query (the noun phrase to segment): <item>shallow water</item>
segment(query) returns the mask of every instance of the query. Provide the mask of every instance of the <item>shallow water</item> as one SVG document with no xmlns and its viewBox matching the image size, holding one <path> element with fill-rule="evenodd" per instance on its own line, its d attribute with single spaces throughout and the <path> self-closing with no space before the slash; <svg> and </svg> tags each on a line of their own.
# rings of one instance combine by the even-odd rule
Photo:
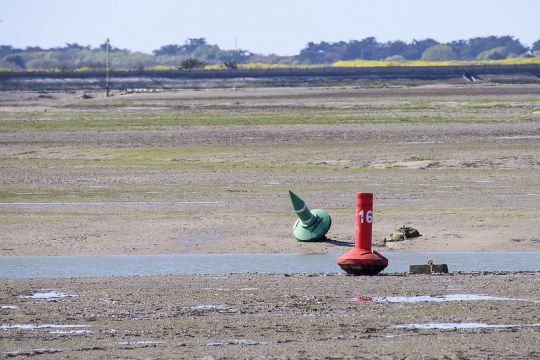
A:
<svg viewBox="0 0 540 360">
<path fill-rule="evenodd" d="M 531 299 L 511 298 L 487 295 L 479 294 L 450 294 L 444 295 L 433 296 L 429 295 L 409 296 L 397 296 L 373 297 L 371 300 L 375 302 L 404 303 L 434 302 L 445 302 L 468 301 L 521 301 L 540 302 L 540 301 Z"/>
<path fill-rule="evenodd" d="M 20 295 L 17 297 L 22 298 L 27 298 L 39 300 L 51 301 L 67 297 L 76 297 L 76 295 L 72 295 L 60 292 L 58 292 L 54 290 L 41 290 L 43 291 L 36 292 L 30 295 Z"/>
<path fill-rule="evenodd" d="M 248 339 L 232 339 L 230 340 L 218 340 L 209 342 L 204 345 L 209 346 L 217 346 L 236 345 L 255 345 L 266 344 L 266 342 L 262 343 L 254 340 Z"/>
<path fill-rule="evenodd" d="M 224 206 L 226 202 L 220 201 L 198 201 L 164 202 L 157 202 L 152 202 L 0 202 L 0 207 L 5 208 L 39 209 L 89 209 L 102 208 L 111 209 L 118 208 L 123 209 L 127 208 L 148 209 L 167 209 L 182 208 L 198 206 Z"/>
<path fill-rule="evenodd" d="M 5 310 L 13 310 L 18 309 L 18 307 L 14 305 L 2 305 L 1 304 L 0 309 Z"/>
<path fill-rule="evenodd" d="M 77 328 L 90 327 L 90 325 L 76 324 L 30 324 L 32 323 L 24 324 L 13 324 L 0 324 L 0 330 L 20 329 L 29 330 L 49 328 Z"/>
<path fill-rule="evenodd" d="M 151 345 L 164 343 L 162 341 L 154 340 L 142 340 L 140 341 L 122 341 L 117 343 L 120 345 Z"/>
<path fill-rule="evenodd" d="M 327 253 L 323 254 L 188 254 L 89 256 L 10 256 L 0 257 L 0 277 L 9 278 L 52 277 L 79 277 L 162 274 L 215 274 L 237 272 L 284 273 L 343 272 L 335 261 L 342 253 Z M 383 272 L 407 272 L 409 264 L 426 264 L 430 258 L 436 264 L 447 263 L 450 271 L 540 271 L 540 251 L 528 252 L 417 252 L 413 253 L 399 252 L 382 253 L 389 259 L 389 265 Z"/>
<path fill-rule="evenodd" d="M 53 330 L 55 331 L 51 331 L 47 332 L 50 334 L 63 335 L 84 334 L 89 334 L 97 332 L 93 330 Z"/>
<path fill-rule="evenodd" d="M 500 136 L 496 137 L 496 139 L 505 140 L 529 140 L 540 139 L 540 135 L 514 135 L 510 136 Z"/>
<path fill-rule="evenodd" d="M 529 327 L 540 327 L 540 324 L 527 324 L 523 325 L 509 324 L 494 324 L 476 323 L 470 322 L 472 323 L 419 323 L 407 324 L 395 325 L 394 328 L 409 329 L 416 329 L 427 330 L 434 329 L 441 330 L 464 329 L 502 329 L 506 328 Z"/>
</svg>

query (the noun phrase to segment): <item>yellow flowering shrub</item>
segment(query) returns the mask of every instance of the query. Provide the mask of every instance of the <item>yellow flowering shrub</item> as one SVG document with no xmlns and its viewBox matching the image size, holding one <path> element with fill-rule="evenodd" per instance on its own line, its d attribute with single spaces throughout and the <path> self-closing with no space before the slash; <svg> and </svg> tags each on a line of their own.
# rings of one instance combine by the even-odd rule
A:
<svg viewBox="0 0 540 360">
<path fill-rule="evenodd" d="M 422 60 L 398 62 L 386 61 L 358 60 L 341 61 L 337 61 L 330 66 L 335 67 L 377 67 L 400 66 L 444 66 L 477 65 L 509 65 L 532 64 L 540 64 L 540 58 L 510 58 L 508 59 L 499 60 L 469 61 L 420 61 Z"/>
</svg>

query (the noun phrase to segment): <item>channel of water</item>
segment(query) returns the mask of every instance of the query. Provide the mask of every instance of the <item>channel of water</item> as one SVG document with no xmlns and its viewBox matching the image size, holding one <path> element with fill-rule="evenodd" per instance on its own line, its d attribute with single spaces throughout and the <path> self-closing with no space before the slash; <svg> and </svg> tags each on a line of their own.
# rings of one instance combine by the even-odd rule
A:
<svg viewBox="0 0 540 360">
<path fill-rule="evenodd" d="M 5 278 L 113 276 L 128 275 L 174 274 L 217 274 L 237 272 L 264 273 L 313 273 L 324 272 L 333 273 L 342 272 L 335 259 L 342 253 L 306 254 L 287 254 L 184 254 L 138 255 L 86 256 L 0 256 L 0 277 Z M 530 251 L 528 252 L 387 252 L 382 254 L 389 259 L 389 265 L 384 271 L 385 273 L 406 272 L 410 264 L 425 264 L 431 259 L 436 264 L 447 263 L 450 272 L 463 271 L 540 271 L 540 251 Z"/>
</svg>

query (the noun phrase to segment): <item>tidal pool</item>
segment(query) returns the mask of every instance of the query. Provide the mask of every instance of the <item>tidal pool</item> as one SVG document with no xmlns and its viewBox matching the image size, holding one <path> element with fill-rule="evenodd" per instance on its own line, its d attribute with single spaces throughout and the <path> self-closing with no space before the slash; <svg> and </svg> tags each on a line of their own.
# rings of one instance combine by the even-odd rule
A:
<svg viewBox="0 0 540 360">
<path fill-rule="evenodd" d="M 164 274 L 208 274 L 243 273 L 342 273 L 341 269 L 335 261 L 342 253 L 300 254 L 280 253 L 282 254 L 184 254 L 138 255 L 88 256 L 8 256 L 0 257 L 0 277 L 6 278 L 81 277 Z M 382 273 L 407 272 L 409 264 L 425 264 L 431 259 L 436 264 L 447 263 L 450 272 L 495 271 L 540 271 L 540 251 L 522 252 L 387 252 L 382 254 L 389 259 L 389 265 Z"/>
<path fill-rule="evenodd" d="M 540 327 L 540 324 L 526 324 L 522 325 L 512 324 L 490 324 L 471 322 L 467 322 L 463 323 L 422 323 L 404 324 L 392 326 L 395 328 L 406 329 L 411 329 L 428 330 L 432 329 L 441 330 L 466 329 L 503 329 L 507 328 L 528 327 Z"/>
</svg>

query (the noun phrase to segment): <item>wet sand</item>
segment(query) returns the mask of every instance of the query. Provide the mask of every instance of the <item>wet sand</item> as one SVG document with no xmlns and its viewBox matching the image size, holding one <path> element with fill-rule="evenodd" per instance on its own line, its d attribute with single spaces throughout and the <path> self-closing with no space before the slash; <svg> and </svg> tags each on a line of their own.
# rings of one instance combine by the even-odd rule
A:
<svg viewBox="0 0 540 360">
<path fill-rule="evenodd" d="M 387 245 L 383 250 L 412 251 L 523 251 L 540 249 L 538 226 L 540 189 L 540 86 L 536 84 L 409 82 L 410 86 L 387 83 L 383 86 L 360 86 L 218 89 L 203 91 L 185 90 L 81 99 L 78 93 L 1 92 L 0 97 L 0 187 L 0 255 L 106 255 L 115 254 L 329 252 L 341 251 L 335 244 L 351 245 L 354 239 L 354 200 L 357 191 L 374 192 L 374 241 L 378 243 L 403 224 L 417 228 L 423 237 Z M 293 240 L 292 225 L 296 219 L 288 197 L 289 188 L 302 197 L 310 208 L 326 208 L 333 219 L 328 237 L 333 241 L 305 244 Z"/>
<path fill-rule="evenodd" d="M 540 357 L 540 273 L 486 273 L 482 274 L 420 275 L 391 274 L 373 277 L 355 277 L 333 274 L 242 274 L 126 277 L 71 279 L 0 280 L 1 356 L 21 358 L 46 352 L 38 358 L 83 358 L 87 359 L 116 358 L 142 359 L 153 358 L 278 358 L 459 359 L 482 358 L 515 359 L 531 359 Z M 448 300 L 464 297 L 469 301 L 440 301 L 445 294 Z M 46 299 L 48 292 L 50 296 L 65 295 L 59 298 Z M 413 329 L 414 325 L 435 328 Z M 420 295 L 433 297 L 413 298 Z"/>
</svg>

